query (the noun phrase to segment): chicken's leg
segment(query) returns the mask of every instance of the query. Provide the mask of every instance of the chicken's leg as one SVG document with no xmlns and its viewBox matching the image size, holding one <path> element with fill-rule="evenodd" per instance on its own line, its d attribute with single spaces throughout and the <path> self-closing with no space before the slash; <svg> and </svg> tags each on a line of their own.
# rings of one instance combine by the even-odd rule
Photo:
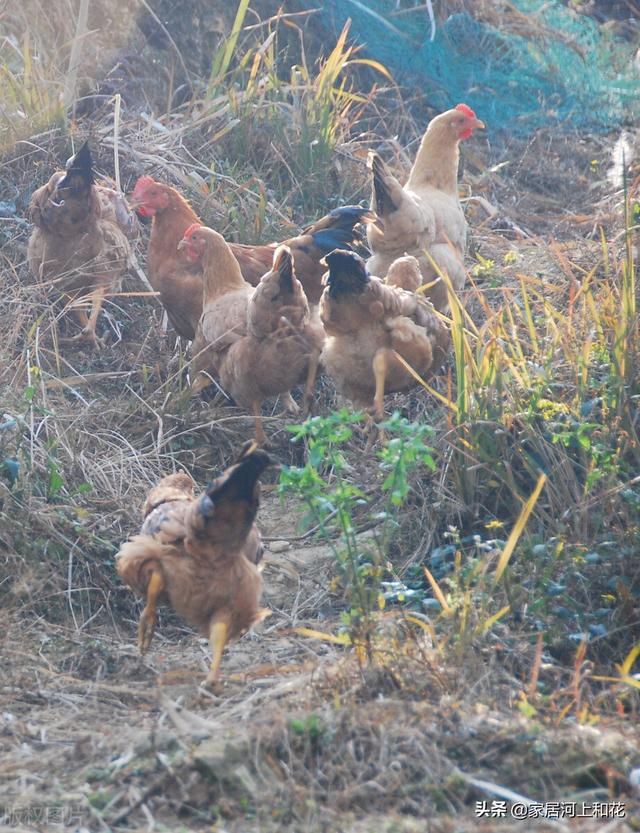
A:
<svg viewBox="0 0 640 833">
<path fill-rule="evenodd" d="M 228 633 L 228 627 L 226 622 L 222 621 L 216 621 L 211 624 L 209 636 L 209 640 L 212 656 L 210 670 L 206 678 L 203 683 L 204 687 L 214 690 L 219 688 L 220 667 L 223 651 L 226 644 Z"/>
<path fill-rule="evenodd" d="M 384 402 L 385 384 L 390 358 L 390 351 L 386 348 L 381 348 L 376 353 L 373 360 L 373 371 L 375 379 L 374 412 L 376 419 L 380 422 L 384 417 Z"/>
<path fill-rule="evenodd" d="M 164 577 L 160 569 L 156 567 L 152 571 L 147 588 L 147 602 L 140 618 L 138 630 L 138 645 L 142 655 L 148 650 L 151 644 L 155 630 L 157 618 L 157 599 L 166 587 Z"/>
<path fill-rule="evenodd" d="M 73 306 L 72 310 L 78 321 L 82 329 L 80 333 L 75 336 L 61 340 L 67 343 L 79 341 L 89 341 L 95 349 L 100 349 L 105 346 L 105 342 L 96 335 L 96 327 L 98 318 L 107 293 L 107 287 L 98 287 L 91 295 L 91 312 L 89 316 L 83 306 Z"/>
<path fill-rule="evenodd" d="M 309 415 L 311 408 L 311 399 L 314 391 L 317 373 L 320 357 L 320 351 L 315 351 L 309 356 L 307 376 L 303 395 L 302 408 L 304 414 Z"/>
<path fill-rule="evenodd" d="M 255 438 L 258 445 L 262 446 L 266 444 L 266 437 L 263 426 L 261 412 L 261 407 L 262 403 L 259 399 L 251 403 L 251 412 L 254 418 L 255 432 Z"/>
</svg>

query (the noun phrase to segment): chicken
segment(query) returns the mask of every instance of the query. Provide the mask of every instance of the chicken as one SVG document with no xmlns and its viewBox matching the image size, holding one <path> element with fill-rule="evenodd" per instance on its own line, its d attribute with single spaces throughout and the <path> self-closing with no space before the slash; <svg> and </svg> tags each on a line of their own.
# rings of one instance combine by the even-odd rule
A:
<svg viewBox="0 0 640 833">
<path fill-rule="evenodd" d="M 255 522 L 259 504 L 259 477 L 272 462 L 267 453 L 250 443 L 242 451 L 237 461 L 196 498 L 194 484 L 188 475 L 182 473 L 166 476 L 152 489 L 144 505 L 144 521 L 140 533 L 122 545 L 116 557 L 117 572 L 128 587 L 147 600 L 139 622 L 138 643 L 142 653 L 149 649 L 156 628 L 157 604 L 164 601 L 190 625 L 209 638 L 212 654 L 211 668 L 204 684 L 215 689 L 219 683 L 221 658 L 226 642 L 237 638 L 269 613 L 259 607 L 262 584 L 258 565 L 262 557 L 260 536 Z"/>
<path fill-rule="evenodd" d="M 485 128 L 468 105 L 460 104 L 455 108 L 437 116 L 428 125 L 406 184 L 402 187 L 376 153 L 370 153 L 368 163 L 372 172 L 373 186 L 372 207 L 378 215 L 378 222 L 368 224 L 367 235 L 372 254 L 366 265 L 372 274 L 385 275 L 393 261 L 405 254 L 413 255 L 419 260 L 424 284 L 428 286 L 425 293 L 439 310 L 447 311 L 449 303 L 446 285 L 439 276 L 438 269 L 448 274 L 455 292 L 463 288 L 466 278 L 463 260 L 466 247 L 467 225 L 459 200 L 457 183 L 460 141 L 471 137 L 475 129 Z"/>
<path fill-rule="evenodd" d="M 159 292 L 170 321 L 180 335 L 193 340 L 202 311 L 201 265 L 197 262 L 189 263 L 177 249 L 178 243 L 192 224 L 201 222 L 187 201 L 173 187 L 157 182 L 147 175 L 138 180 L 130 199 L 143 216 L 153 217 L 148 259 L 149 278 L 152 285 Z M 321 281 L 324 268 L 318 263 L 322 256 L 337 247 L 349 248 L 356 237 L 354 227 L 361 222 L 366 222 L 373 217 L 368 210 L 358 206 L 346 206 L 336 209 L 307 228 L 299 235 L 284 242 L 292 251 L 297 273 L 311 304 L 317 304 L 322 292 Z M 265 272 L 271 268 L 274 252 L 279 244 L 261 245 L 230 244 L 231 249 L 239 264 L 244 279 L 255 286 Z"/>
<path fill-rule="evenodd" d="M 86 340 L 96 348 L 103 346 L 103 340 L 96 335 L 96 324 L 104 300 L 108 293 L 115 290 L 130 264 L 132 254 L 128 238 L 136 234 L 137 222 L 123 195 L 111 188 L 96 183 L 89 145 L 85 143 L 68 162 L 66 170 L 54 173 L 46 184 L 33 193 L 29 208 L 31 219 L 35 226 L 28 244 L 28 259 L 31 270 L 37 279 L 54 289 L 55 294 L 67 299 L 82 328 L 70 341 Z M 85 298 L 91 296 L 91 313 L 87 315 Z"/>
<path fill-rule="evenodd" d="M 404 256 L 394 261 L 389 268 L 385 277 L 385 284 L 391 286 L 411 292 L 416 292 L 422 284 L 422 278 L 419 261 L 414 256 Z"/>
<path fill-rule="evenodd" d="M 194 224 L 186 232 L 180 244 L 191 260 L 201 261 L 204 273 L 204 292 L 203 311 L 193 346 L 195 371 L 200 374 L 193 386 L 194 392 L 207 385 L 209 376 L 218 381 L 240 406 L 250 409 L 255 421 L 256 439 L 261 443 L 266 442 L 260 414 L 263 400 L 283 394 L 291 405 L 289 390 L 305 378 L 304 408 L 309 405 L 324 337 L 322 326 L 312 320 L 304 290 L 295 275 L 292 253 L 287 246 L 279 246 L 273 254 L 273 268 L 262 277 L 256 288 L 245 282 L 233 252 L 222 236 L 211 229 Z"/>
<path fill-rule="evenodd" d="M 443 364 L 449 344 L 449 333 L 429 302 L 419 295 L 388 285 L 368 273 L 364 260 L 353 252 L 337 250 L 325 257 L 329 269 L 326 279 L 326 286 L 320 304 L 320 316 L 328 337 L 321 358 L 322 364 L 335 383 L 337 390 L 348 398 L 358 407 L 368 407 L 373 399 L 374 412 L 378 421 L 384 417 L 384 392 L 403 391 L 416 385 L 418 380 L 397 360 L 398 355 L 407 362 L 419 377 L 426 379 Z M 413 282 L 419 281 L 418 265 L 407 258 L 402 266 L 404 270 L 414 269 Z"/>
<path fill-rule="evenodd" d="M 432 245 L 435 239 L 436 226 L 434 213 L 430 206 L 423 201 L 407 187 L 403 188 L 393 176 L 381 158 L 373 152 L 369 152 L 368 166 L 372 172 L 373 191 L 371 204 L 379 222 L 367 225 L 367 235 L 372 254 L 369 261 L 376 270 L 375 274 L 385 275 L 391 263 L 406 252 L 414 252 L 419 256 Z"/>
</svg>

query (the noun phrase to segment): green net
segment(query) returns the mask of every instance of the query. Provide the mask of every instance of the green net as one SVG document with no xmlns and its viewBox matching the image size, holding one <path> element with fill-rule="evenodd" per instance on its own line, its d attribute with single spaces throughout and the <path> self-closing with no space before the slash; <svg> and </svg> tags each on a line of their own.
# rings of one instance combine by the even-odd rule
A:
<svg viewBox="0 0 640 833">
<path fill-rule="evenodd" d="M 351 18 L 351 37 L 363 46 L 367 54 L 383 63 L 400 82 L 422 90 L 432 106 L 441 111 L 463 100 L 492 125 L 502 124 L 514 133 L 527 133 L 536 127 L 553 123 L 572 129 L 580 128 L 598 131 L 614 128 L 640 116 L 640 70 L 633 58 L 638 45 L 616 37 L 589 17 L 577 13 L 555 0 L 512 0 L 511 6 L 526 16 L 515 19 L 520 25 L 504 27 L 499 24 L 482 22 L 466 12 L 454 14 L 434 29 L 426 7 L 411 9 L 392 0 L 324 0 L 322 14 L 325 25 L 340 28 Z M 317 8 L 317 4 L 309 2 L 309 8 Z"/>
</svg>

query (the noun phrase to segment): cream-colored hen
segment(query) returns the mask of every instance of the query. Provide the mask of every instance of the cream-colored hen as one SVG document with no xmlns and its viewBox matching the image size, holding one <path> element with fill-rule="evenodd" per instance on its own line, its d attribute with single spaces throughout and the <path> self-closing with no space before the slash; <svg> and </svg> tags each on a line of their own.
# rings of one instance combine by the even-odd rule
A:
<svg viewBox="0 0 640 833">
<path fill-rule="evenodd" d="M 372 152 L 369 162 L 373 178 L 372 206 L 378 214 L 379 220 L 366 228 L 372 255 L 366 264 L 373 274 L 386 275 L 393 261 L 405 254 L 413 255 L 419 260 L 423 283 L 429 286 L 425 293 L 439 310 L 446 311 L 449 305 L 446 287 L 433 264 L 432 259 L 441 271 L 447 273 L 456 292 L 463 288 L 466 278 L 464 255 L 466 250 L 467 224 L 459 201 L 458 186 L 459 143 L 484 126 L 467 105 L 462 104 L 439 115 L 431 121 L 425 133 L 406 184 L 403 188 L 377 155 Z"/>
</svg>

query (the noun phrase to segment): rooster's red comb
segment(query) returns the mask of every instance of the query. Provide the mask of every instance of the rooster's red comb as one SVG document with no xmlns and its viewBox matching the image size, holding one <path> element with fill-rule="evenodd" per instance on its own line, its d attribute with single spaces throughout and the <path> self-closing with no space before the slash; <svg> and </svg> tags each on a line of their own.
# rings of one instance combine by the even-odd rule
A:
<svg viewBox="0 0 640 833">
<path fill-rule="evenodd" d="M 199 223 L 192 223 L 185 231 L 183 235 L 184 239 L 190 239 L 192 234 L 203 226 Z"/>
<path fill-rule="evenodd" d="M 463 103 L 456 105 L 455 110 L 456 110 L 464 114 L 467 118 L 471 119 L 475 119 L 476 115 L 474 111 L 467 105 Z"/>
<path fill-rule="evenodd" d="M 144 175 L 139 177 L 134 187 L 134 190 L 142 190 L 158 184 L 151 176 Z"/>
</svg>

